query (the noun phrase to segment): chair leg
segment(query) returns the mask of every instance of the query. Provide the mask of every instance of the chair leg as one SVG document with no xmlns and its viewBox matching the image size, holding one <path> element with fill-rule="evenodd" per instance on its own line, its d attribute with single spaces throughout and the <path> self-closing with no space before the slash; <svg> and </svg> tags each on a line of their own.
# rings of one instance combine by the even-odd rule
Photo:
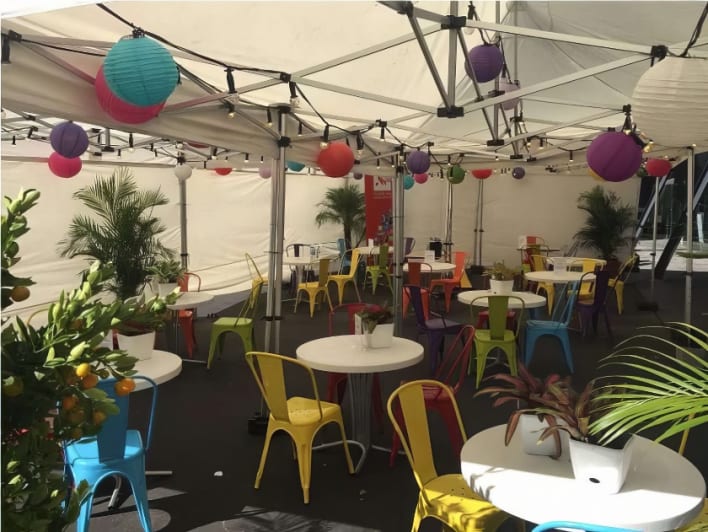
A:
<svg viewBox="0 0 708 532">
<path fill-rule="evenodd" d="M 358 290 L 357 284 L 355 279 L 353 278 L 351 281 L 354 287 L 357 298 L 358 301 L 361 302 L 361 298 L 360 294 Z"/>
<path fill-rule="evenodd" d="M 310 315 L 311 319 L 314 315 L 314 311 L 316 302 L 316 294 L 311 293 L 307 293 L 309 294 L 309 303 Z"/>
<path fill-rule="evenodd" d="M 563 329 L 558 331 L 558 337 L 561 343 L 565 359 L 571 374 L 574 372 L 574 367 L 572 357 L 572 352 L 570 346 L 570 342 L 568 333 L 567 329 Z"/>
<path fill-rule="evenodd" d="M 304 503 L 309 505 L 309 494 L 311 474 L 311 448 L 308 444 L 301 442 L 297 443 L 298 463 L 301 485 L 303 492 Z"/>
<path fill-rule="evenodd" d="M 344 449 L 346 463 L 349 474 L 354 474 L 355 471 L 349 450 L 344 425 L 343 419 L 340 411 L 340 414 L 336 422 L 339 427 Z"/>
<path fill-rule="evenodd" d="M 372 381 L 372 395 L 371 399 L 374 418 L 379 426 L 383 431 L 384 419 L 384 412 L 381 397 L 381 389 L 380 380 L 377 374 L 374 374 Z"/>
<path fill-rule="evenodd" d="M 421 493 L 414 513 L 412 525 L 411 532 L 417 532 L 419 529 L 422 520 L 427 517 L 427 513 L 425 510 L 426 503 Z"/>
<path fill-rule="evenodd" d="M 446 312 L 450 313 L 450 308 L 452 295 L 454 287 L 452 284 L 448 283 L 444 285 L 444 290 L 445 304 Z"/>
<path fill-rule="evenodd" d="M 489 352 L 489 348 L 484 345 L 481 350 L 478 345 L 477 349 L 476 360 L 476 387 L 479 388 L 480 383 L 483 377 L 486 366 L 486 360 Z"/>
<path fill-rule="evenodd" d="M 260 461 L 256 476 L 254 487 L 255 489 L 259 488 L 267 457 L 272 436 L 273 436 L 274 431 L 272 431 L 268 428 L 265 439 Z"/>
<path fill-rule="evenodd" d="M 221 347 L 223 340 L 222 335 L 227 331 L 221 331 L 216 333 L 212 332 L 210 341 L 209 350 L 207 361 L 207 369 L 210 369 L 214 356 L 217 346 L 219 346 L 219 353 L 221 353 Z"/>
<path fill-rule="evenodd" d="M 89 492 L 87 494 L 80 507 L 80 511 L 79 516 L 77 522 L 77 532 L 89 532 L 89 523 L 91 515 L 94 492 L 95 486 L 90 486 Z"/>
<path fill-rule="evenodd" d="M 144 474 L 140 475 L 135 475 L 135 478 L 129 479 L 133 493 L 134 498 L 140 521 L 145 532 L 152 532 L 152 526 L 149 509 L 148 502 L 146 483 Z"/>
<path fill-rule="evenodd" d="M 623 283 L 621 284 L 616 284 L 615 289 L 616 298 L 617 302 L 618 313 L 620 316 L 623 312 Z"/>
<path fill-rule="evenodd" d="M 343 300 L 344 294 L 344 287 L 346 283 L 339 280 L 336 281 L 337 286 L 338 296 L 338 304 L 341 305 Z"/>
</svg>

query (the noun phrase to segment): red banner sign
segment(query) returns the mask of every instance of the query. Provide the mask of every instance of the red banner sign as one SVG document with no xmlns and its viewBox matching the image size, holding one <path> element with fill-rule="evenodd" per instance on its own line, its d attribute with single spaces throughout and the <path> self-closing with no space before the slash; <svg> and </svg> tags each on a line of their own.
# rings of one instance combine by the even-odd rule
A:
<svg viewBox="0 0 708 532">
<path fill-rule="evenodd" d="M 366 224 L 366 235 L 367 239 L 374 239 L 376 243 L 392 243 L 392 234 L 393 230 L 392 221 L 392 179 L 385 177 L 366 175 L 365 180 Z"/>
</svg>

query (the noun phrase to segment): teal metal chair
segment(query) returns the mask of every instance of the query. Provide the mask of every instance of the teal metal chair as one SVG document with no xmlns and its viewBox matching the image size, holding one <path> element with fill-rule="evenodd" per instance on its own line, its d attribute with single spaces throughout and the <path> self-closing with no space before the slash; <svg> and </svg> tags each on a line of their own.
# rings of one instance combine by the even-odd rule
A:
<svg viewBox="0 0 708 532">
<path fill-rule="evenodd" d="M 559 315 L 554 311 L 554 317 L 557 315 L 557 319 L 547 320 L 528 320 L 526 324 L 525 359 L 525 365 L 528 367 L 533 357 L 535 344 L 540 337 L 548 335 L 557 337 L 560 342 L 569 371 L 573 373 L 574 369 L 573 360 L 568 331 L 570 322 L 572 318 L 578 291 L 578 283 L 574 283 L 573 287 L 567 291 L 567 301 Z"/>
<path fill-rule="evenodd" d="M 140 522 L 146 532 L 152 532 L 148 503 L 145 473 L 145 453 L 149 448 L 152 438 L 153 423 L 157 398 L 157 383 L 146 377 L 136 376 L 132 379 L 146 381 L 151 385 L 152 398 L 145 443 L 139 430 L 128 430 L 129 395 L 117 396 L 114 390 L 115 379 L 101 380 L 97 386 L 114 399 L 120 411 L 117 415 L 108 416 L 97 436 L 85 437 L 67 444 L 64 448 L 65 462 L 76 484 L 86 479 L 90 490 L 80 506 L 80 513 L 77 523 L 77 532 L 88 532 L 92 504 L 96 488 L 105 478 L 116 476 L 127 478 L 131 486 Z"/>
<path fill-rule="evenodd" d="M 486 365 L 487 356 L 494 348 L 499 349 L 505 353 L 511 375 L 518 375 L 517 352 L 517 343 L 525 309 L 525 303 L 520 297 L 509 295 L 489 295 L 476 298 L 472 301 L 470 306 L 473 307 L 475 301 L 486 298 L 488 302 L 488 329 L 477 329 L 475 336 L 476 366 L 476 384 L 478 388 L 482 379 Z M 507 322 L 509 304 L 509 299 L 519 300 L 521 306 L 516 323 L 515 329 L 507 329 Z M 472 363 L 471 359 L 467 373 L 471 373 Z"/>
<path fill-rule="evenodd" d="M 533 528 L 532 532 L 542 532 L 559 529 L 564 530 L 576 530 L 582 532 L 641 532 L 634 529 L 621 528 L 598 525 L 588 524 L 570 521 L 552 521 L 540 524 Z"/>
</svg>

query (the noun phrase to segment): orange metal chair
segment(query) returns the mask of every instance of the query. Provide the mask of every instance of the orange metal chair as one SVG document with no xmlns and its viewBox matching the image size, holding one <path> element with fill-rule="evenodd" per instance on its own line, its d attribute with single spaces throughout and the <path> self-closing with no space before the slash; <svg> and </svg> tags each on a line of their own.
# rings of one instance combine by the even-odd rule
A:
<svg viewBox="0 0 708 532">
<path fill-rule="evenodd" d="M 432 268 L 428 263 L 414 262 L 408 262 L 408 273 L 407 284 L 421 287 L 421 296 L 423 307 L 423 312 L 426 320 L 428 320 L 430 314 L 429 310 L 430 306 L 430 291 L 428 287 L 423 285 L 422 279 L 423 279 L 422 273 L 428 274 L 432 273 Z M 409 293 L 407 290 L 403 289 L 402 302 L 402 309 L 404 318 L 407 314 L 408 308 L 410 302 Z M 422 270 L 428 270 L 425 272 Z"/>
<path fill-rule="evenodd" d="M 455 267 L 454 273 L 452 277 L 432 280 L 430 284 L 430 292 L 434 291 L 436 287 L 441 286 L 444 291 L 446 312 L 450 312 L 450 305 L 454 288 L 460 288 L 462 279 L 464 272 L 466 258 L 467 254 L 461 250 L 454 253 Z"/>
</svg>

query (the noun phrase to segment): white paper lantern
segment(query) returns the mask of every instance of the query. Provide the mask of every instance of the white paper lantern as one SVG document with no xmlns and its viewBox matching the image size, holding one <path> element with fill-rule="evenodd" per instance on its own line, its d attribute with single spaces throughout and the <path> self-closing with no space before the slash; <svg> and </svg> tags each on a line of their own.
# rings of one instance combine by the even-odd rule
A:
<svg viewBox="0 0 708 532">
<path fill-rule="evenodd" d="M 639 80 L 634 90 L 632 100 L 632 114 L 639 130 L 657 143 L 669 147 L 686 147 L 694 144 L 705 144 L 708 140 L 708 60 L 696 58 L 667 57 L 645 72 Z"/>
<path fill-rule="evenodd" d="M 520 86 L 518 81 L 514 82 L 510 82 L 504 79 L 499 81 L 499 89 L 503 91 L 507 94 L 514 91 L 519 90 Z M 513 110 L 516 105 L 519 101 L 519 98 L 515 98 L 504 102 L 500 106 L 505 110 Z"/>
<path fill-rule="evenodd" d="M 174 167 L 174 173 L 179 181 L 185 181 L 191 176 L 192 172 L 192 167 L 186 164 L 179 164 Z"/>
</svg>

